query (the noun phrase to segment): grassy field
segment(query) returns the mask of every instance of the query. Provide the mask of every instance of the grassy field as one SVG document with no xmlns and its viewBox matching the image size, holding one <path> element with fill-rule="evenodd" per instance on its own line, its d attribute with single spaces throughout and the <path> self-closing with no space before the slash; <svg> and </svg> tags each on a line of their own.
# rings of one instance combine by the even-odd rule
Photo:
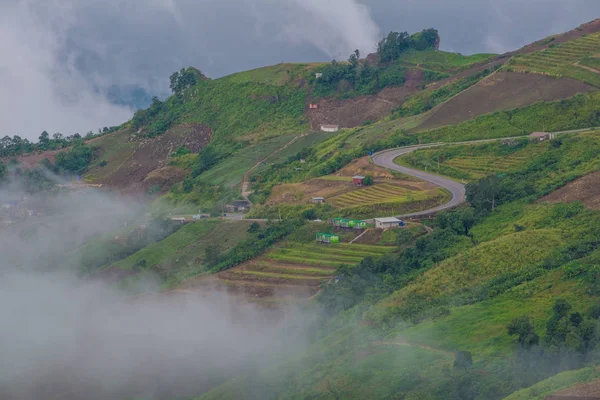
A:
<svg viewBox="0 0 600 400">
<path fill-rule="evenodd" d="M 408 51 L 403 54 L 400 61 L 404 64 L 417 65 L 421 68 L 444 72 L 451 72 L 468 67 L 474 64 L 487 61 L 495 57 L 495 54 L 486 54 L 484 53 L 467 56 L 457 53 L 429 50 L 427 51 Z"/>
<path fill-rule="evenodd" d="M 575 40 L 557 45 L 537 52 L 514 57 L 505 68 L 519 72 L 526 72 L 544 74 L 559 77 L 564 76 L 580 80 L 597 87 L 600 87 L 600 74 L 580 67 L 576 64 L 595 55 L 600 52 L 600 33 L 594 33 Z"/>
<path fill-rule="evenodd" d="M 148 246 L 125 259 L 114 264 L 114 266 L 128 270 L 132 269 L 136 266 L 144 266 L 151 269 L 163 277 L 170 286 L 185 280 L 187 276 L 197 275 L 199 271 L 204 272 L 205 249 L 209 246 L 218 246 L 219 250 L 224 251 L 232 247 L 246 236 L 250 223 L 242 221 L 227 221 L 209 220 L 185 225 L 180 230 L 161 241 Z"/>
<path fill-rule="evenodd" d="M 553 377 L 538 383 L 528 388 L 520 390 L 505 398 L 504 400 L 543 400 L 553 393 L 562 389 L 568 388 L 576 384 L 586 383 L 600 378 L 600 368 L 596 367 L 589 367 L 583 369 L 563 372 Z"/>
<path fill-rule="evenodd" d="M 251 82 L 268 84 L 280 86 L 300 77 L 303 77 L 309 73 L 312 68 L 318 67 L 321 63 L 283 63 L 275 65 L 256 69 L 232 74 L 220 79 L 237 84 L 241 84 Z"/>
<path fill-rule="evenodd" d="M 284 146 L 296 136 L 294 135 L 286 135 L 270 139 L 259 144 L 245 147 L 207 171 L 200 175 L 197 180 L 201 182 L 206 182 L 212 185 L 223 185 L 228 186 L 241 184 L 244 174 L 257 163 L 263 159 Z"/>
</svg>

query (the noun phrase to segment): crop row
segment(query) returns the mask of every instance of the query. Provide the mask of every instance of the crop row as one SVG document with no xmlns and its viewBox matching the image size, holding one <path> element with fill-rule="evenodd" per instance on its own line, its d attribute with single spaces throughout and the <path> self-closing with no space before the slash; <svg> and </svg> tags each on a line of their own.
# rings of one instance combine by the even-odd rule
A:
<svg viewBox="0 0 600 400">
<path fill-rule="evenodd" d="M 385 253 L 377 251 L 364 249 L 351 249 L 338 247 L 337 245 L 333 246 L 326 246 L 320 245 L 321 249 L 305 248 L 304 247 L 298 248 L 288 248 L 277 250 L 282 254 L 302 253 L 300 255 L 317 256 L 346 256 L 344 255 L 360 257 L 377 256 Z"/>
<path fill-rule="evenodd" d="M 363 259 L 360 257 L 352 259 L 347 259 L 343 260 L 327 258 L 325 261 L 322 257 L 317 259 L 315 258 L 310 258 L 299 256 L 292 256 L 273 254 L 269 254 L 268 257 L 273 260 L 292 263 L 295 264 L 306 265 L 327 266 L 336 267 L 342 264 L 356 264 Z"/>
<path fill-rule="evenodd" d="M 269 254 L 269 257 L 305 257 L 308 259 L 322 260 L 326 257 L 327 260 L 346 261 L 359 261 L 365 256 L 359 255 L 333 254 L 329 254 L 325 257 L 324 258 L 322 254 L 305 252 L 300 250 L 279 249 Z"/>
</svg>

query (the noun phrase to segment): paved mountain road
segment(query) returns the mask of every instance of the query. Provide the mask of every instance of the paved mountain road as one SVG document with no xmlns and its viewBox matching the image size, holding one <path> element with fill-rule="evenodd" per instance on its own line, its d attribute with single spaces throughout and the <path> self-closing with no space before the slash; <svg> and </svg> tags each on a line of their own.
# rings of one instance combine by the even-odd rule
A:
<svg viewBox="0 0 600 400">
<path fill-rule="evenodd" d="M 430 215 L 440 211 L 449 209 L 457 206 L 466 201 L 465 185 L 453 180 L 419 170 L 398 165 L 393 161 L 398 157 L 420 149 L 440 146 L 444 144 L 434 144 L 432 145 L 424 145 L 388 150 L 372 156 L 372 160 L 376 165 L 406 174 L 434 184 L 445 189 L 453 195 L 449 202 L 430 209 L 400 216 L 405 218 L 409 217 Z"/>
<path fill-rule="evenodd" d="M 440 211 L 450 209 L 459 205 L 466 201 L 465 185 L 453 180 L 438 175 L 432 174 L 419 170 L 398 165 L 393 162 L 398 157 L 420 149 L 450 145 L 474 144 L 506 140 L 507 139 L 520 139 L 527 138 L 530 136 L 520 136 L 475 140 L 471 141 L 453 142 L 444 142 L 410 146 L 382 151 L 372 156 L 371 159 L 376 165 L 406 174 L 434 184 L 447 190 L 451 193 L 452 198 L 448 203 L 429 209 L 413 213 L 398 216 L 404 218 L 420 216 L 428 216 Z M 555 132 L 549 132 L 551 138 L 564 134 L 579 133 L 596 130 L 600 129 L 600 126 L 580 129 Z"/>
</svg>

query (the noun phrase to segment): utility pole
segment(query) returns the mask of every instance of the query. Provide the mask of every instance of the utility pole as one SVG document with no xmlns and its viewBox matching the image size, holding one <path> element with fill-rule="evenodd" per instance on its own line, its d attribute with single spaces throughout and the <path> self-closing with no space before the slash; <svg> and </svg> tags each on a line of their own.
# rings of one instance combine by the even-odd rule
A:
<svg viewBox="0 0 600 400">
<path fill-rule="evenodd" d="M 279 210 L 278 208 L 279 219 L 280 223 L 282 221 L 281 212 L 280 208 Z"/>
</svg>

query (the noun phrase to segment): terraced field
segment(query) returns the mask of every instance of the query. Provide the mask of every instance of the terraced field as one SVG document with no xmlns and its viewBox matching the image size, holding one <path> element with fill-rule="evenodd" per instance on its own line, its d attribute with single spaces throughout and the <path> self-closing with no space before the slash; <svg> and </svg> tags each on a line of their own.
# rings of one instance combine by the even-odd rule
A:
<svg viewBox="0 0 600 400">
<path fill-rule="evenodd" d="M 531 154 L 520 153 L 506 157 L 491 157 L 484 156 L 462 157 L 458 157 L 448 160 L 443 164 L 467 173 L 474 179 L 479 179 L 488 175 L 502 173 L 516 169 L 525 164 L 530 158 Z"/>
<path fill-rule="evenodd" d="M 314 295 L 319 291 L 321 284 L 329 280 L 335 273 L 337 267 L 343 264 L 354 265 L 367 257 L 378 257 L 393 251 L 395 247 L 372 245 L 342 243 L 329 245 L 323 245 L 312 243 L 287 242 L 281 244 L 264 255 L 230 270 L 224 271 L 215 276 L 200 278 L 183 286 L 181 290 L 190 291 L 195 291 L 219 289 L 246 297 L 250 297 L 263 303 L 275 305 L 308 298 Z"/>
<path fill-rule="evenodd" d="M 600 53 L 600 33 L 594 33 L 569 42 L 558 45 L 539 51 L 514 57 L 508 64 L 506 68 L 518 72 L 525 72 L 536 73 L 558 77 L 569 77 L 580 80 L 600 88 L 600 74 L 592 68 L 579 65 L 581 61 L 594 56 Z M 585 65 L 590 63 L 584 61 Z"/>
<path fill-rule="evenodd" d="M 339 208 L 345 208 L 376 204 L 393 203 L 400 203 L 414 201 L 426 200 L 431 194 L 426 191 L 415 191 L 391 184 L 386 183 L 376 185 L 336 196 L 330 199 L 330 203 Z"/>
</svg>

